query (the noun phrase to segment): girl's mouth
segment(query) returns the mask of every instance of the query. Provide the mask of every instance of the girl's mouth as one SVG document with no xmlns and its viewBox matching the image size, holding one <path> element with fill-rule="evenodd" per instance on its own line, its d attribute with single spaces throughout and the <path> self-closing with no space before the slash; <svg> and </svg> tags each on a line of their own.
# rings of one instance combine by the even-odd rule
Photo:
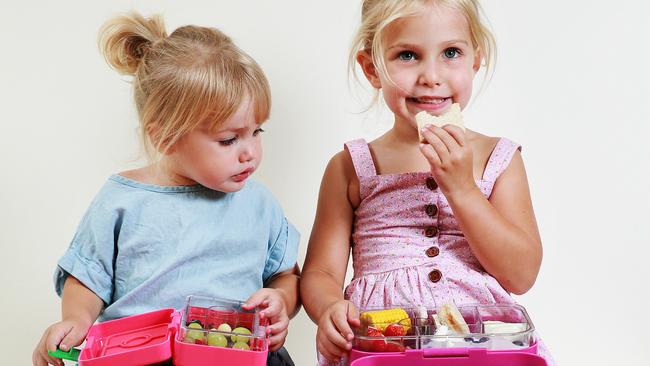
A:
<svg viewBox="0 0 650 366">
<path fill-rule="evenodd" d="M 245 180 L 253 173 L 254 169 L 253 168 L 249 168 L 245 170 L 238 174 L 233 176 L 232 179 L 236 182 L 241 182 Z"/>
<path fill-rule="evenodd" d="M 407 97 L 406 99 L 407 103 L 414 104 L 416 108 L 420 110 L 433 111 L 439 111 L 448 107 L 452 102 L 451 97 Z"/>
</svg>

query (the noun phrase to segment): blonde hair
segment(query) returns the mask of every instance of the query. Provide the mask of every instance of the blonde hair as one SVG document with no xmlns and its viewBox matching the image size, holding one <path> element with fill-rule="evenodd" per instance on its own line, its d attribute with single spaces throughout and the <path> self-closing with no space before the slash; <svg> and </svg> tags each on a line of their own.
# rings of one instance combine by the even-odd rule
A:
<svg viewBox="0 0 650 366">
<path fill-rule="evenodd" d="M 496 43 L 494 37 L 481 18 L 482 10 L 478 0 L 364 0 L 362 7 L 362 22 L 353 40 L 348 62 L 350 71 L 356 76 L 356 59 L 358 52 L 365 51 L 369 53 L 377 70 L 390 81 L 390 77 L 387 73 L 384 60 L 384 52 L 382 44 L 383 33 L 387 26 L 398 19 L 414 15 L 423 10 L 428 3 L 449 7 L 461 11 L 468 22 L 472 44 L 475 52 L 479 53 L 486 71 L 486 75 L 491 75 L 496 59 Z"/>
<path fill-rule="evenodd" d="M 139 117 L 143 145 L 148 158 L 155 160 L 169 150 L 179 139 L 209 118 L 213 129 L 229 118 L 248 96 L 252 102 L 257 122 L 262 122 L 269 118 L 271 103 L 269 83 L 259 65 L 248 55 L 236 46 L 229 37 L 217 29 L 190 25 L 180 27 L 167 36 L 162 16 L 156 15 L 146 18 L 135 12 L 110 19 L 100 29 L 98 40 L 99 46 L 107 62 L 120 73 L 133 76 L 134 97 Z"/>
</svg>

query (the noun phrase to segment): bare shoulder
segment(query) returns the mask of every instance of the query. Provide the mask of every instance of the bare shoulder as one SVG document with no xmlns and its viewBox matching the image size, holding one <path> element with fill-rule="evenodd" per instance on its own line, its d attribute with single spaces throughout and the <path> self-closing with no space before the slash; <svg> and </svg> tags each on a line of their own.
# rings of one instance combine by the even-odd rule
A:
<svg viewBox="0 0 650 366">
<path fill-rule="evenodd" d="M 485 135 L 469 130 L 466 133 L 472 148 L 474 159 L 474 176 L 477 178 L 482 177 L 487 166 L 490 157 L 500 138 Z"/>
<path fill-rule="evenodd" d="M 490 136 L 484 135 L 480 133 L 469 130 L 467 130 L 467 134 L 473 150 L 475 157 L 477 157 L 481 160 L 487 160 L 496 146 L 500 139 L 501 138 Z"/>
<path fill-rule="evenodd" d="M 506 202 L 517 200 L 522 200 L 521 204 L 527 207 L 531 205 L 530 193 L 528 185 L 528 180 L 522 156 L 518 148 L 514 152 L 510 160 L 496 179 L 490 199 L 491 202 L 497 206 L 502 206 L 506 207 Z M 514 207 L 508 207 L 510 210 Z"/>
<path fill-rule="evenodd" d="M 349 180 L 355 175 L 352 160 L 349 154 L 346 150 L 342 150 L 332 156 L 327 166 L 326 172 L 336 173 L 340 178 L 344 178 L 345 180 Z"/>
<path fill-rule="evenodd" d="M 341 150 L 331 158 L 328 164 L 324 175 L 322 185 L 336 185 L 340 189 L 344 189 L 348 200 L 353 207 L 357 207 L 360 200 L 359 195 L 359 183 L 350 154 L 345 150 Z"/>
</svg>

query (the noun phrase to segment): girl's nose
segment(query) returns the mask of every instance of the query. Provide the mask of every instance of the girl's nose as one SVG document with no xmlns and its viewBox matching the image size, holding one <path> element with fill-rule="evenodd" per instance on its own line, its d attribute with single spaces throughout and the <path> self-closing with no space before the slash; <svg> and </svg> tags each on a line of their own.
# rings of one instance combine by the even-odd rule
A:
<svg viewBox="0 0 650 366">
<path fill-rule="evenodd" d="M 249 161 L 253 160 L 254 156 L 254 148 L 253 144 L 247 143 L 243 144 L 241 144 L 242 148 L 239 155 L 239 159 L 241 163 L 249 162 Z"/>
<path fill-rule="evenodd" d="M 419 74 L 418 80 L 418 84 L 427 87 L 435 87 L 441 85 L 441 77 L 437 65 L 433 61 L 422 63 L 422 67 Z"/>
</svg>

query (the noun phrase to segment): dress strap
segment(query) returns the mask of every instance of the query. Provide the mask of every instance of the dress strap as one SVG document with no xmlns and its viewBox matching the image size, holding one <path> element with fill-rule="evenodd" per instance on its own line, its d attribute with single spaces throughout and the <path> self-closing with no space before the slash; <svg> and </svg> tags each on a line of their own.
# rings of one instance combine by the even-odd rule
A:
<svg viewBox="0 0 650 366">
<path fill-rule="evenodd" d="M 363 139 L 358 139 L 345 143 L 344 145 L 351 157 L 356 174 L 360 181 L 364 178 L 376 176 L 376 171 L 375 167 L 367 142 Z"/>
<path fill-rule="evenodd" d="M 490 156 L 483 175 L 483 180 L 494 182 L 505 170 L 509 165 L 514 155 L 517 150 L 521 151 L 521 146 L 518 144 L 506 138 L 500 138 Z"/>
</svg>

